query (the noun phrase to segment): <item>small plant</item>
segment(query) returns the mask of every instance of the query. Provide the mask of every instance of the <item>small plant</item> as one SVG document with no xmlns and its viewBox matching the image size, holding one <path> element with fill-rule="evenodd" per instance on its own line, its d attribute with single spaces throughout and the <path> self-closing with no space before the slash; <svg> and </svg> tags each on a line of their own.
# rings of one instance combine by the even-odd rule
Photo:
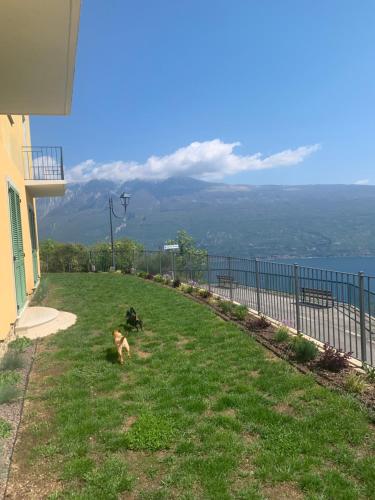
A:
<svg viewBox="0 0 375 500">
<path fill-rule="evenodd" d="M 288 341 L 289 337 L 289 331 L 287 327 L 286 326 L 282 326 L 277 329 L 277 330 L 274 337 L 275 341 L 280 342 L 284 342 Z"/>
<path fill-rule="evenodd" d="M 232 312 L 233 308 L 233 304 L 231 302 L 227 301 L 220 300 L 219 302 L 218 300 L 218 306 L 222 313 L 227 315 L 230 316 Z"/>
<path fill-rule="evenodd" d="M 237 319 L 241 321 L 243 321 L 246 317 L 248 313 L 248 310 L 246 306 L 244 305 L 239 305 L 233 304 L 232 311 L 232 315 Z"/>
<path fill-rule="evenodd" d="M 198 295 L 202 298 L 206 299 L 212 296 L 211 292 L 210 292 L 206 289 L 199 289 L 198 291 Z"/>
<path fill-rule="evenodd" d="M 365 382 L 364 377 L 354 372 L 352 372 L 346 376 L 344 383 L 346 389 L 350 392 L 356 393 L 358 394 L 362 393 L 365 389 L 366 385 Z"/>
<path fill-rule="evenodd" d="M 352 353 L 345 353 L 344 354 L 342 350 L 338 350 L 331 346 L 327 343 L 324 344 L 324 351 L 320 358 L 319 362 L 319 366 L 324 369 L 335 372 L 338 372 L 349 367 L 349 359 Z"/>
<path fill-rule="evenodd" d="M 173 288 L 179 288 L 181 286 L 181 282 L 179 278 L 177 278 L 173 280 L 172 284 Z"/>
<path fill-rule="evenodd" d="M 290 348 L 296 360 L 303 363 L 315 359 L 319 352 L 317 346 L 300 335 L 297 335 L 291 339 L 290 344 Z"/>
<path fill-rule="evenodd" d="M 6 421 L 2 419 L 0 419 L 0 438 L 2 439 L 6 438 L 10 435 L 12 428 L 12 426 Z"/>
<path fill-rule="evenodd" d="M 372 367 L 366 363 L 363 363 L 362 368 L 365 372 L 365 374 L 367 381 L 373 384 L 375 383 L 375 367 Z"/>
<path fill-rule="evenodd" d="M 0 363 L 0 370 L 14 370 L 18 369 L 23 368 L 24 364 L 24 362 L 19 352 L 15 351 L 9 350 L 4 356 Z"/>
<path fill-rule="evenodd" d="M 143 271 L 141 271 L 137 273 L 137 276 L 144 279 L 147 277 L 147 273 Z"/>
<path fill-rule="evenodd" d="M 162 275 L 160 274 L 156 274 L 154 277 L 154 281 L 159 283 L 163 283 L 164 281 L 164 279 Z"/>
<path fill-rule="evenodd" d="M 149 280 L 153 280 L 154 278 L 154 276 L 150 273 L 146 273 L 145 279 Z"/>
<path fill-rule="evenodd" d="M 15 400 L 19 395 L 19 391 L 16 386 L 8 384 L 3 384 L 5 385 L 0 385 L 0 404 L 3 404 L 11 402 Z"/>
<path fill-rule="evenodd" d="M 10 348 L 16 351 L 21 352 L 25 351 L 26 349 L 32 345 L 32 341 L 26 337 L 20 337 L 9 343 L 9 348 Z"/>
<path fill-rule="evenodd" d="M 246 321 L 246 328 L 252 331 L 259 331 L 267 329 L 271 324 L 264 315 L 260 315 L 260 317 L 248 317 Z"/>
<path fill-rule="evenodd" d="M 192 294 L 194 290 L 194 287 L 190 285 L 188 285 L 184 287 L 184 292 L 188 294 Z"/>
</svg>

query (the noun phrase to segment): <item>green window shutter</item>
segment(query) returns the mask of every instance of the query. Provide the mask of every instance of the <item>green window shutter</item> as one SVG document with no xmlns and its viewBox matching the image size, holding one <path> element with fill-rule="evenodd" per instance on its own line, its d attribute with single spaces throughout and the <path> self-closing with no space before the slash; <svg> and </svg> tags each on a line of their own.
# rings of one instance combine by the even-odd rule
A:
<svg viewBox="0 0 375 500">
<path fill-rule="evenodd" d="M 29 222 L 30 232 L 32 251 L 33 270 L 34 280 L 34 284 L 38 283 L 39 278 L 38 271 L 38 259 L 37 250 L 38 252 L 37 237 L 35 219 L 35 215 L 33 209 L 29 207 Z"/>
<path fill-rule="evenodd" d="M 20 202 L 19 196 L 17 192 L 13 187 L 9 186 L 9 197 L 10 219 L 13 254 L 13 260 L 15 281 L 17 308 L 18 312 L 22 308 L 26 300 L 26 284 L 24 262 L 24 257 L 22 233 Z"/>
</svg>

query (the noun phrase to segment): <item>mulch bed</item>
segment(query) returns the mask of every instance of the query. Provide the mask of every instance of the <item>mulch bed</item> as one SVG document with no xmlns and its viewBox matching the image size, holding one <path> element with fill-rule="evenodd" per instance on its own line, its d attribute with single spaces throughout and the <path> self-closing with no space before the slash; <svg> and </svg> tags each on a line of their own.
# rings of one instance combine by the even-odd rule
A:
<svg viewBox="0 0 375 500">
<path fill-rule="evenodd" d="M 6 490 L 9 473 L 13 452 L 18 430 L 22 416 L 24 401 L 30 373 L 35 356 L 37 342 L 27 348 L 22 354 L 24 364 L 23 368 L 17 371 L 21 374 L 21 379 L 17 385 L 20 391 L 20 396 L 13 402 L 2 404 L 0 406 L 0 417 L 9 423 L 12 427 L 10 435 L 6 438 L 0 440 L 0 498 L 3 498 Z"/>
</svg>

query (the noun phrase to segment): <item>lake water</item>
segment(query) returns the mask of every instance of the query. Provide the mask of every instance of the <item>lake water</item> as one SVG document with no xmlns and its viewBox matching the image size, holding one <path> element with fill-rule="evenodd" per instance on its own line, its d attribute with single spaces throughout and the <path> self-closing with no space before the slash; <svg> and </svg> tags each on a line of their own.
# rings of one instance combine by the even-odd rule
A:
<svg viewBox="0 0 375 500">
<path fill-rule="evenodd" d="M 352 273 L 357 273 L 362 270 L 366 275 L 375 276 L 375 257 L 328 257 L 326 258 L 304 258 L 282 259 L 276 261 L 279 262 L 290 264 L 296 263 L 302 266 Z"/>
</svg>

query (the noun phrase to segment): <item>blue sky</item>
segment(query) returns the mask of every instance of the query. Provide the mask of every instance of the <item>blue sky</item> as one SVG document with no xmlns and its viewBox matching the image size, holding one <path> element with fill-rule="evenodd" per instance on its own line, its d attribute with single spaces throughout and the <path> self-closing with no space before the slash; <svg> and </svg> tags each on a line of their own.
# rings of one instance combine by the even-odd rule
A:
<svg viewBox="0 0 375 500">
<path fill-rule="evenodd" d="M 375 2 L 371 0 L 135 0 L 85 0 L 82 8 L 72 112 L 69 117 L 32 117 L 32 137 L 34 144 L 62 144 L 66 168 L 76 180 L 110 176 L 119 180 L 139 176 L 143 178 L 162 178 L 168 175 L 194 175 L 199 178 L 256 184 L 375 183 Z"/>
</svg>

